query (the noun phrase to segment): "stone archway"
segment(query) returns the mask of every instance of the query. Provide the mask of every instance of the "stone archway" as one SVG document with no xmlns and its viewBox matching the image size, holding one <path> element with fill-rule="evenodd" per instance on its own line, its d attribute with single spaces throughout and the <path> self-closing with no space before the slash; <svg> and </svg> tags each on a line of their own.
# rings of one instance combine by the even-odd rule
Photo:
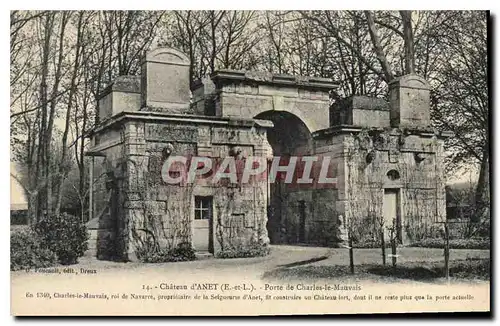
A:
<svg viewBox="0 0 500 326">
<path fill-rule="evenodd" d="M 283 111 L 290 112 L 301 120 L 311 133 L 329 127 L 330 92 L 337 88 L 337 84 L 330 79 L 324 78 L 297 76 L 248 71 L 218 70 L 211 75 L 211 86 L 206 85 L 206 91 L 210 92 L 214 90 L 215 116 L 250 119 L 270 111 Z M 195 92 L 201 92 L 199 85 Z"/>
<path fill-rule="evenodd" d="M 298 189 L 276 178 L 275 182 L 269 185 L 268 191 L 269 195 L 268 218 L 268 222 L 267 227 L 270 240 L 272 244 L 286 243 L 295 243 L 304 242 L 306 211 L 303 201 L 294 199 Z M 311 154 L 313 150 L 313 142 L 311 132 L 305 123 L 298 116 L 286 111 L 266 111 L 255 116 L 255 119 L 269 120 L 273 122 L 274 127 L 268 130 L 267 134 L 268 142 L 272 148 L 274 157 L 280 156 L 284 162 L 291 156 L 303 156 Z"/>
</svg>

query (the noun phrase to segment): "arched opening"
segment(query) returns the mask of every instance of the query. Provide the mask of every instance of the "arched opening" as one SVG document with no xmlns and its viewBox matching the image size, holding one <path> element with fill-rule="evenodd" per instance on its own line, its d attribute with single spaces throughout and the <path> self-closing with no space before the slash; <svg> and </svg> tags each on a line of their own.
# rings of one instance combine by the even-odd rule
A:
<svg viewBox="0 0 500 326">
<path fill-rule="evenodd" d="M 387 174 L 386 174 L 389 179 L 389 180 L 394 181 L 398 180 L 400 179 L 400 175 L 398 171 L 393 169 L 389 171 L 388 170 Z"/>
<path fill-rule="evenodd" d="M 288 184 L 279 178 L 276 178 L 275 182 L 268 185 L 268 219 L 267 228 L 270 240 L 272 244 L 305 242 L 305 237 L 308 208 L 298 192 L 301 191 L 292 184 Z M 283 162 L 287 162 L 291 156 L 297 156 L 299 157 L 311 154 L 313 149 L 313 144 L 311 132 L 303 121 L 294 114 L 284 111 L 267 111 L 257 115 L 255 118 L 272 121 L 274 125 L 273 129 L 268 130 L 267 135 L 268 141 L 272 148 L 274 157 L 280 156 Z"/>
</svg>

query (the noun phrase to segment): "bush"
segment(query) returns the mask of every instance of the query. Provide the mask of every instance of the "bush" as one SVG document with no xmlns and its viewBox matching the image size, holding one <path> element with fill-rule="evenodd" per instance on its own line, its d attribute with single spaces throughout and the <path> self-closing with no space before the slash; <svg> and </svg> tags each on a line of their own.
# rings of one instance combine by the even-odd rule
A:
<svg viewBox="0 0 500 326">
<path fill-rule="evenodd" d="M 42 247 L 39 238 L 31 231 L 19 231 L 11 234 L 10 242 L 11 264 L 11 270 L 17 270 L 35 268 L 44 268 L 54 266 L 57 261 L 57 257 L 55 253 L 49 249 Z"/>
<path fill-rule="evenodd" d="M 34 230 L 40 239 L 42 246 L 55 252 L 60 263 L 64 265 L 74 264 L 78 262 L 78 258 L 83 256 L 88 247 L 87 241 L 89 236 L 85 225 L 75 216 L 63 213 L 56 217 L 47 217 L 38 221 L 34 226 Z"/>
<path fill-rule="evenodd" d="M 490 277 L 491 263 L 489 259 L 466 258 L 466 260 L 462 260 L 455 262 L 453 262 L 450 268 L 450 275 L 454 277 L 461 278 L 472 278 L 489 279 Z"/>
<path fill-rule="evenodd" d="M 486 219 L 479 223 L 474 222 L 469 219 L 465 220 L 459 220 L 458 219 L 449 224 L 449 231 L 450 239 L 456 239 L 481 238 L 490 238 L 490 231 L 491 229 L 490 224 L 490 220 Z"/>
<path fill-rule="evenodd" d="M 11 225 L 26 225 L 28 222 L 28 214 L 27 210 L 20 210 L 18 211 L 11 211 Z"/>
<path fill-rule="evenodd" d="M 262 245 L 254 244 L 256 245 L 251 245 L 247 247 L 238 247 L 224 250 L 217 253 L 217 258 L 239 258 L 260 257 L 265 256 L 269 254 L 270 248 L 266 245 Z"/>
<path fill-rule="evenodd" d="M 376 217 L 372 213 L 371 215 L 358 219 L 354 219 L 351 228 L 351 236 L 353 243 L 362 243 L 374 241 L 378 241 L 380 235 L 379 228 L 376 221 Z"/>
<path fill-rule="evenodd" d="M 360 241 L 356 242 L 353 242 L 353 248 L 361 249 L 376 248 L 381 248 L 381 241 L 377 239 L 373 240 L 371 239 L 368 239 Z M 386 249 L 391 247 L 391 243 L 389 239 L 386 239 L 385 244 Z"/>
<path fill-rule="evenodd" d="M 319 221 L 313 224 L 309 231 L 309 239 L 318 245 L 328 247 L 332 247 L 341 240 L 337 238 L 338 232 L 338 226 L 335 220 L 329 221 Z"/>
<path fill-rule="evenodd" d="M 479 224 L 476 229 L 475 235 L 481 237 L 490 239 L 491 235 L 491 228 L 490 219 L 488 219 L 482 223 Z"/>
<path fill-rule="evenodd" d="M 471 238 L 469 239 L 449 239 L 449 245 L 450 249 L 490 249 L 490 239 L 478 238 Z M 444 248 L 445 240 L 440 238 L 429 238 L 414 243 L 409 246 L 412 247 L 416 247 L 439 248 Z"/>
<path fill-rule="evenodd" d="M 138 258 L 143 262 L 148 263 L 156 263 L 173 262 L 188 261 L 195 260 L 196 258 L 194 250 L 190 243 L 181 243 L 176 248 L 170 249 L 165 249 L 163 248 L 155 250 L 146 251 L 137 251 Z"/>
<path fill-rule="evenodd" d="M 369 265 L 359 267 L 359 269 L 364 269 L 369 273 L 383 276 L 417 280 L 429 280 L 445 277 L 445 270 L 443 262 L 404 262 L 406 263 L 399 264 L 395 267 L 391 266 Z M 482 279 L 486 280 L 490 278 L 490 259 L 467 259 L 465 260 L 454 260 L 450 261 L 450 266 L 449 273 L 452 278 L 465 279 Z"/>
<path fill-rule="evenodd" d="M 438 225 L 415 222 L 419 220 L 417 216 L 408 216 L 408 220 L 415 221 L 412 223 L 405 223 L 405 231 L 408 238 L 410 242 L 418 242 L 428 238 L 436 238 L 441 236 L 445 233 L 442 225 Z"/>
</svg>

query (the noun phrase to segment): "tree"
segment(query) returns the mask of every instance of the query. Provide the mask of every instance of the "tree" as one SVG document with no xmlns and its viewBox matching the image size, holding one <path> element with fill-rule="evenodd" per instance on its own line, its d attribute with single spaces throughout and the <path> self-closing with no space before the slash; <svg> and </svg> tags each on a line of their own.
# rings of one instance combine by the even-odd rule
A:
<svg viewBox="0 0 500 326">
<path fill-rule="evenodd" d="M 455 135 L 447 141 L 451 154 L 447 165 L 454 171 L 471 163 L 480 166 L 475 199 L 478 207 L 486 207 L 488 201 L 489 145 L 486 30 L 487 14 L 483 12 L 453 11 L 376 11 L 176 11 L 170 12 L 148 11 L 12 11 L 10 26 L 11 143 L 14 160 L 26 168 L 28 177 L 24 185 L 34 197 L 30 203 L 34 218 L 45 210 L 58 212 L 60 208 L 61 185 L 67 177 L 70 162 L 75 162 L 80 172 L 79 191 L 81 195 L 87 194 L 84 153 L 87 143 L 86 134 L 98 121 L 100 93 L 120 74 L 139 74 L 142 55 L 157 43 L 175 47 L 186 53 L 191 61 L 190 82 L 206 76 L 221 68 L 263 70 L 275 73 L 329 77 L 340 81 L 339 96 L 363 95 L 386 96 L 388 82 L 401 74 L 416 73 L 428 79 L 433 89 L 431 112 L 435 128 L 454 131 Z"/>
<path fill-rule="evenodd" d="M 163 44 L 177 48 L 187 54 L 190 60 L 190 82 L 206 76 L 218 69 L 250 69 L 256 67 L 256 62 L 251 54 L 259 39 L 254 22 L 258 17 L 257 13 L 252 11 L 174 11 L 172 15 L 168 16 L 165 23 L 167 27 L 162 39 Z"/>
<path fill-rule="evenodd" d="M 479 176 L 476 191 L 475 199 L 478 218 L 487 213 L 489 188 L 488 180 L 489 170 L 489 105 L 487 47 L 487 14 L 483 12 L 460 12 L 456 19 L 446 21 L 443 26 L 447 31 L 439 36 L 446 53 L 451 54 L 441 59 L 441 68 L 434 78 L 435 86 L 433 94 L 433 118 L 437 127 L 448 130 L 453 131 L 454 135 L 448 142 L 451 153 L 450 168 L 455 169 L 466 164 L 477 163 L 479 167 Z"/>
<path fill-rule="evenodd" d="M 310 12 L 300 12 L 301 16 L 317 31 L 319 37 L 324 41 L 327 54 L 325 58 L 327 65 L 332 67 L 330 69 L 332 78 L 340 79 L 340 95 L 346 96 L 355 95 L 380 95 L 386 88 L 383 82 L 387 79 L 382 70 L 377 64 L 378 62 L 372 47 L 372 43 L 366 19 L 362 12 L 356 11 L 314 11 Z M 391 38 L 385 36 L 382 43 L 382 39 L 378 39 L 381 46 L 391 44 Z"/>
<path fill-rule="evenodd" d="M 162 40 L 165 44 L 179 49 L 188 55 L 190 62 L 189 79 L 191 84 L 195 80 L 205 75 L 207 70 L 207 66 L 202 49 L 208 46 L 201 46 L 200 38 L 203 34 L 202 32 L 209 23 L 211 17 L 215 19 L 213 15 L 207 15 L 202 11 L 187 11 L 174 11 L 173 16 L 167 23 L 171 26 Z M 216 24 L 213 21 L 211 26 Z M 217 50 L 211 53 L 213 55 Z"/>
<path fill-rule="evenodd" d="M 33 221 L 45 213 L 58 215 L 61 209 L 62 186 L 75 159 L 80 172 L 79 191 L 82 196 L 86 192 L 84 153 L 87 132 L 94 126 L 93 118 L 99 110 L 99 96 L 104 88 L 119 74 L 138 74 L 141 57 L 150 46 L 164 13 L 160 12 L 124 11 L 103 12 L 91 11 L 47 11 L 33 12 L 13 11 L 11 16 L 11 142 L 15 160 L 29 171 L 23 185 L 30 195 L 30 216 Z"/>
</svg>

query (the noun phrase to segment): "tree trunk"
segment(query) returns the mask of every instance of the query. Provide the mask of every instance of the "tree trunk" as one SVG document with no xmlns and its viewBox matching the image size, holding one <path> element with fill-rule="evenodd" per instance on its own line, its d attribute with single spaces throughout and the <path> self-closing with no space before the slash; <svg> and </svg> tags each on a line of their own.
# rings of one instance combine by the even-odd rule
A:
<svg viewBox="0 0 500 326">
<path fill-rule="evenodd" d="M 76 90 L 76 83 L 79 71 L 79 67 L 81 51 L 82 27 L 83 17 L 84 11 L 79 12 L 76 41 L 76 51 L 73 72 L 71 79 L 70 87 L 67 106 L 65 122 L 65 126 L 62 139 L 62 154 L 58 165 L 56 168 L 58 172 L 57 177 L 57 184 L 55 196 L 56 200 L 56 203 L 54 211 L 55 216 L 58 216 L 60 212 L 62 199 L 62 185 L 67 174 L 66 168 L 67 154 L 68 150 L 67 146 L 67 142 L 70 126 L 70 120 L 74 97 Z M 63 37 L 63 30 L 61 33 L 61 37 Z"/>
<path fill-rule="evenodd" d="M 353 243 L 352 238 L 350 234 L 352 233 L 350 231 L 349 233 L 348 243 L 349 245 L 349 257 L 350 273 L 353 274 L 354 274 L 355 270 L 354 269 L 354 262 L 353 247 Z"/>
<path fill-rule="evenodd" d="M 475 202 L 476 214 L 473 215 L 473 222 L 480 222 L 482 218 L 486 215 L 489 208 L 489 149 L 487 145 L 483 149 L 482 158 L 478 180 L 478 181 L 475 193 Z"/>
<path fill-rule="evenodd" d="M 370 11 L 364 11 L 367 20 L 369 31 L 370 37 L 378 60 L 381 65 L 383 72 L 385 81 L 388 83 L 394 79 L 394 75 L 393 75 L 389 64 L 386 56 L 384 52 L 378 35 L 373 16 Z"/>
<path fill-rule="evenodd" d="M 44 30 L 44 38 L 42 46 L 41 44 L 42 60 L 41 67 L 40 98 L 40 119 L 38 131 L 38 145 L 36 157 L 36 167 L 34 185 L 36 189 L 41 182 L 42 184 L 46 171 L 45 166 L 48 162 L 45 162 L 45 147 L 44 145 L 47 140 L 45 138 L 45 132 L 47 121 L 48 99 L 47 81 L 48 77 L 50 50 L 50 45 L 54 21 L 54 13 L 48 13 L 45 19 Z M 41 188 L 36 199 L 36 206 L 35 221 L 42 215 L 42 211 L 46 208 L 47 201 L 45 200 L 47 192 L 42 189 Z"/>
<path fill-rule="evenodd" d="M 386 250 L 385 245 L 386 247 L 385 241 L 385 237 L 383 229 L 383 227 L 381 227 L 381 242 L 382 256 L 382 260 L 384 267 L 386 264 Z"/>
<path fill-rule="evenodd" d="M 413 12 L 409 11 L 400 11 L 401 16 L 403 24 L 403 31 L 405 58 L 405 70 L 406 74 L 415 74 L 415 60 L 414 45 L 414 41 L 412 23 L 411 17 Z"/>
</svg>

